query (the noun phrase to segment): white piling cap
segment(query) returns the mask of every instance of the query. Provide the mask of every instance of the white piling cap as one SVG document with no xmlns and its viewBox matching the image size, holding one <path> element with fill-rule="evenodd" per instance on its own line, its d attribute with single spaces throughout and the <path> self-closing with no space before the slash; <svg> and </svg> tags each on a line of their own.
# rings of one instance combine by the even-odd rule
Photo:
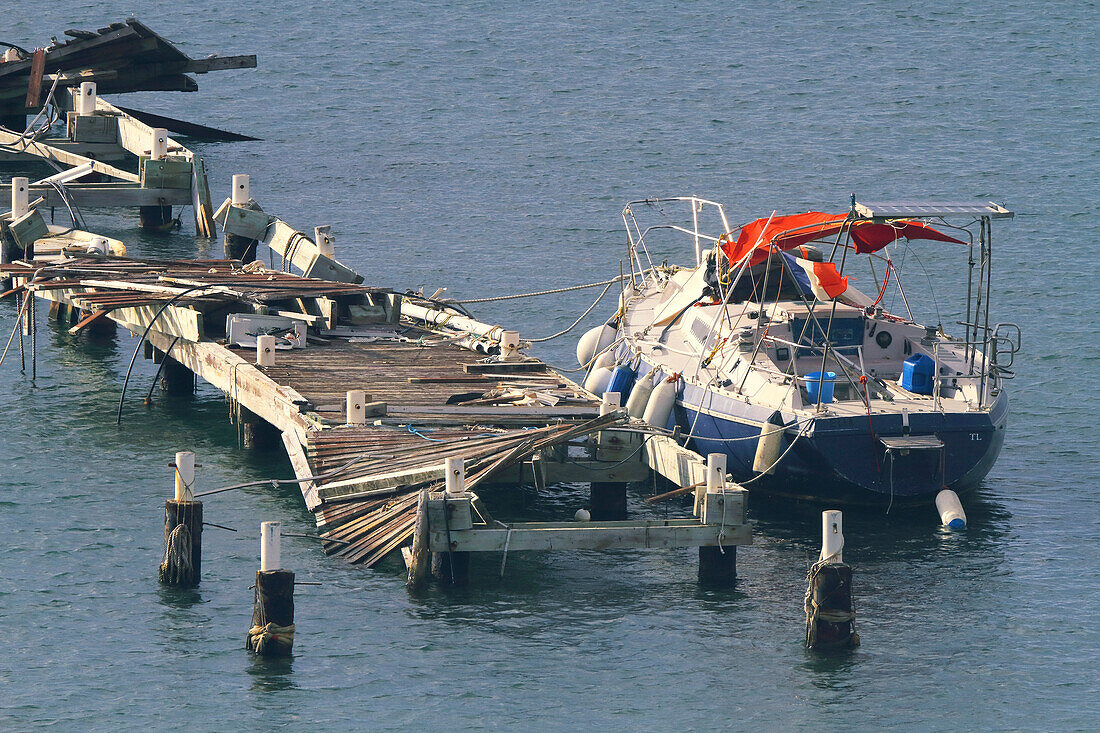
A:
<svg viewBox="0 0 1100 733">
<path fill-rule="evenodd" d="M 256 347 L 257 351 L 256 356 L 256 364 L 260 366 L 273 366 L 275 363 L 276 340 L 274 336 L 270 335 L 262 335 L 257 337 Z"/>
<path fill-rule="evenodd" d="M 168 131 L 163 128 L 154 128 L 151 133 L 151 159 L 156 160 L 162 159 L 167 155 L 168 139 Z"/>
<path fill-rule="evenodd" d="M 366 408 L 367 396 L 364 390 L 350 390 L 346 392 L 346 422 L 350 425 L 361 425 L 366 423 Z"/>
<path fill-rule="evenodd" d="M 79 116 L 87 116 L 94 113 L 96 106 L 97 86 L 95 82 L 82 82 L 79 88 L 79 92 L 76 99 L 76 111 Z"/>
<path fill-rule="evenodd" d="M 619 392 L 605 392 L 602 397 L 600 412 L 601 416 L 617 410 L 620 408 L 621 396 Z"/>
<path fill-rule="evenodd" d="M 12 219 L 14 220 L 26 214 L 28 210 L 29 194 L 29 179 L 25 177 L 13 177 L 11 183 L 11 201 Z"/>
<path fill-rule="evenodd" d="M 245 174 L 237 174 L 232 176 L 232 204 L 246 204 L 250 197 L 249 190 L 249 176 Z"/>
<path fill-rule="evenodd" d="M 194 501 L 193 490 L 195 478 L 195 454 L 191 452 L 176 452 L 175 457 L 175 490 L 174 497 L 175 501 Z"/>
<path fill-rule="evenodd" d="M 445 460 L 445 485 L 446 493 L 450 495 L 462 495 L 465 491 L 464 459 L 457 457 L 450 457 Z"/>
<path fill-rule="evenodd" d="M 332 234 L 330 225 L 322 225 L 315 227 L 315 236 L 314 241 L 320 254 L 330 258 L 334 257 L 334 238 Z"/>
<path fill-rule="evenodd" d="M 261 522 L 261 538 L 260 571 L 266 571 L 277 570 L 281 569 L 281 538 L 280 523 L 277 521 Z"/>
<path fill-rule="evenodd" d="M 724 490 L 727 465 L 727 455 L 724 453 L 710 453 L 707 457 L 707 482 L 706 487 L 707 493 L 715 493 Z"/>
<path fill-rule="evenodd" d="M 827 510 L 822 513 L 822 548 L 820 560 L 835 563 L 843 563 L 842 551 L 844 544 L 842 512 L 838 510 Z"/>
</svg>

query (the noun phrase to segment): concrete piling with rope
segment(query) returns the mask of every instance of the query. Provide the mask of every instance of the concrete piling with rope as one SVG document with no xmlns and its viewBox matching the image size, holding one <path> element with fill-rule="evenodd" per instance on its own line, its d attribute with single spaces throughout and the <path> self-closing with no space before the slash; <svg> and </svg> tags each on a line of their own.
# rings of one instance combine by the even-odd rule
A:
<svg viewBox="0 0 1100 733">
<path fill-rule="evenodd" d="M 836 510 L 829 510 L 822 513 L 822 548 L 819 560 L 809 569 L 808 584 L 804 602 L 806 618 L 806 648 L 820 650 L 855 647 L 861 643 L 854 626 L 855 616 L 852 599 L 852 568 L 843 562 L 844 535 L 842 513 Z"/>
<path fill-rule="evenodd" d="M 161 584 L 177 587 L 192 587 L 199 584 L 201 572 L 203 514 L 203 503 L 195 499 L 193 492 L 195 477 L 195 454 L 191 452 L 178 452 L 172 465 L 175 475 L 174 498 L 166 501 L 164 534 L 165 540 L 165 554 L 158 574 Z"/>
<path fill-rule="evenodd" d="M 281 551 L 281 531 L 279 522 L 262 522 L 261 527 L 260 567 L 255 580 L 252 622 L 246 638 L 246 649 L 262 656 L 276 657 L 289 655 L 292 650 L 295 630 L 294 617 L 294 572 L 282 568 Z"/>
</svg>

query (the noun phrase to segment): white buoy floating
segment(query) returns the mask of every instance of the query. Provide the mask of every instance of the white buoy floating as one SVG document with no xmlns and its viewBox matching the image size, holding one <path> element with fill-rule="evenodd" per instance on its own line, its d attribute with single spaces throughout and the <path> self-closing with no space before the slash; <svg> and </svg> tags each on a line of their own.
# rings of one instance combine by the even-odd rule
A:
<svg viewBox="0 0 1100 733">
<path fill-rule="evenodd" d="M 935 499 L 935 504 L 943 525 L 951 529 L 965 529 L 967 520 L 958 495 L 950 489 L 944 489 L 938 493 Z"/>
</svg>

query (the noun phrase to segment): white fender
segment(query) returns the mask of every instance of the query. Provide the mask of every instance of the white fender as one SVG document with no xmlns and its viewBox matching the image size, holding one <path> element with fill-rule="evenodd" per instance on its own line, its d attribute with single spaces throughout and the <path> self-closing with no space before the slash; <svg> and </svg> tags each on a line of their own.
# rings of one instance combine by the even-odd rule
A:
<svg viewBox="0 0 1100 733">
<path fill-rule="evenodd" d="M 653 378 L 653 374 L 647 374 L 639 379 L 632 389 L 626 405 L 626 409 L 629 415 L 633 417 L 640 418 L 644 415 L 650 396 L 654 389 Z"/>
<path fill-rule="evenodd" d="M 612 326 L 606 324 L 591 329 L 581 336 L 577 345 L 577 353 L 578 363 L 582 366 L 587 365 L 595 354 L 607 348 L 615 339 L 616 329 Z"/>
<path fill-rule="evenodd" d="M 652 391 L 643 415 L 643 420 L 649 425 L 660 428 L 666 427 L 675 402 L 678 390 L 678 383 L 662 380 Z"/>
<path fill-rule="evenodd" d="M 935 499 L 935 504 L 943 525 L 951 529 L 964 529 L 966 525 L 966 516 L 958 496 L 953 490 L 945 489 L 938 493 Z"/>
<path fill-rule="evenodd" d="M 584 383 L 584 388 L 588 391 L 598 396 L 603 394 L 606 390 L 611 380 L 613 372 L 611 368 L 605 366 L 592 369 Z"/>
<path fill-rule="evenodd" d="M 753 471 L 770 474 L 775 472 L 775 465 L 779 459 L 784 431 L 782 427 L 782 421 L 776 412 L 761 426 L 761 434 L 758 441 L 754 458 Z"/>
</svg>

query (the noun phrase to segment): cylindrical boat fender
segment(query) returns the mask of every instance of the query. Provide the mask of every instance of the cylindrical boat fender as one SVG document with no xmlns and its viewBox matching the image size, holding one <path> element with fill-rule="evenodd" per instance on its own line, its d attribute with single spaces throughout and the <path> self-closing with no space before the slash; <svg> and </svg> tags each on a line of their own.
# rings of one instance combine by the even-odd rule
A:
<svg viewBox="0 0 1100 733">
<path fill-rule="evenodd" d="M 616 366 L 613 370 L 611 379 L 606 391 L 619 393 L 620 397 L 620 405 L 625 404 L 634 385 L 635 379 L 635 372 L 628 362 Z"/>
<path fill-rule="evenodd" d="M 653 389 L 643 414 L 643 420 L 649 425 L 660 428 L 666 428 L 675 403 L 678 391 L 678 381 L 675 375 L 667 380 L 663 380 Z"/>
<path fill-rule="evenodd" d="M 598 396 L 602 396 L 607 390 L 609 384 L 612 378 L 613 371 L 610 367 L 602 366 L 604 367 L 595 368 L 590 371 L 584 382 L 584 388 L 588 391 Z"/>
<path fill-rule="evenodd" d="M 775 411 L 762 426 L 755 453 L 753 467 L 754 472 L 771 474 L 775 472 L 775 466 L 779 459 L 782 445 L 782 439 L 784 432 L 782 419 L 779 411 Z"/>
<path fill-rule="evenodd" d="M 591 329 L 581 336 L 577 345 L 577 353 L 578 363 L 582 366 L 587 365 L 592 359 L 594 355 L 606 348 L 614 341 L 616 333 L 615 327 L 605 324 Z"/>
<path fill-rule="evenodd" d="M 643 377 L 636 382 L 631 392 L 626 404 L 626 410 L 631 417 L 642 418 L 651 395 L 654 389 L 653 375 L 651 374 Z"/>
<path fill-rule="evenodd" d="M 935 499 L 935 504 L 943 525 L 951 529 L 964 529 L 966 525 L 966 516 L 958 496 L 953 490 L 945 489 L 938 493 Z"/>
</svg>

